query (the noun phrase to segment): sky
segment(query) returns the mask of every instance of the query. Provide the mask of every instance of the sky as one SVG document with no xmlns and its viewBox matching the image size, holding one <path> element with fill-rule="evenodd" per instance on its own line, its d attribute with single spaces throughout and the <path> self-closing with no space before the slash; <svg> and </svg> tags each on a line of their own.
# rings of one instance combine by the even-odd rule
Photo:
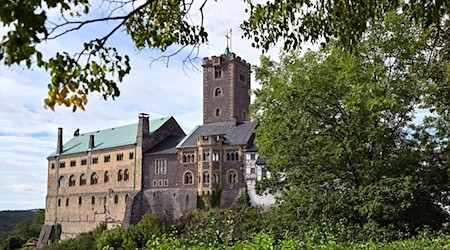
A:
<svg viewBox="0 0 450 250">
<path fill-rule="evenodd" d="M 202 123 L 202 82 L 201 61 L 195 66 L 199 69 L 183 69 L 182 60 L 187 52 L 183 52 L 171 59 L 168 65 L 163 61 L 151 62 L 162 53 L 154 50 L 137 51 L 123 30 L 111 37 L 109 44 L 118 48 L 119 52 L 130 55 L 132 71 L 119 86 L 122 95 L 114 101 L 104 101 L 99 94 L 90 94 L 86 111 L 72 112 L 70 108 L 57 107 L 55 112 L 44 108 L 44 99 L 47 95 L 49 79 L 48 73 L 40 69 L 25 69 L 25 67 L 7 67 L 0 64 L 0 210 L 12 210 L 44 208 L 47 182 L 47 156 L 56 149 L 57 127 L 63 127 L 63 141 L 66 142 L 71 139 L 75 130 L 79 128 L 81 133 L 123 125 L 137 123 L 139 112 L 149 113 L 151 119 L 172 116 L 176 119 L 187 134 L 196 126 Z M 241 38 L 240 24 L 246 17 L 245 6 L 242 0 L 207 1 L 204 26 L 209 34 L 209 42 L 200 47 L 199 58 L 223 54 L 225 49 L 225 34 L 231 27 L 233 30 L 233 52 L 253 65 L 258 65 L 261 52 L 251 47 L 251 41 Z M 83 30 L 46 43 L 39 46 L 46 56 L 52 56 L 58 51 L 76 52 L 81 50 L 83 42 L 88 41 L 94 35 L 106 33 L 111 24 L 89 26 Z M 95 9 L 94 15 L 102 15 L 104 11 L 93 3 L 91 9 Z M 272 48 L 268 54 L 275 58 L 278 54 L 279 48 Z M 48 13 L 55 21 L 60 14 L 56 11 Z M 192 13 L 192 20 L 198 20 L 199 13 Z M 9 29 L 0 26 L 0 36 Z M 175 47 L 168 49 L 173 51 Z"/>
</svg>

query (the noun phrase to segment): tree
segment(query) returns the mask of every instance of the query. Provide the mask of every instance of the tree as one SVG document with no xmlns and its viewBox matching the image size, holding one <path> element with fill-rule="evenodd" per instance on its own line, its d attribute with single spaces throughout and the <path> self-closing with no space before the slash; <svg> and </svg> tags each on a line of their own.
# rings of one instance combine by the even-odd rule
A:
<svg viewBox="0 0 450 250">
<path fill-rule="evenodd" d="M 53 110 L 56 105 L 72 106 L 74 112 L 78 108 L 83 110 L 88 101 L 87 97 L 90 92 L 100 92 L 105 99 L 118 97 L 120 93 L 116 83 L 117 79 L 120 83 L 126 75 L 130 73 L 129 57 L 118 52 L 116 48 L 108 46 L 109 38 L 120 29 L 125 29 L 137 49 L 153 48 L 165 51 L 170 45 L 178 45 L 180 50 L 191 45 L 192 49 L 186 60 L 192 56 L 197 46 L 207 41 L 207 34 L 203 27 L 203 20 L 198 25 L 188 21 L 189 15 L 194 1 L 174 0 L 149 0 L 138 3 L 132 0 L 102 0 L 101 4 L 106 10 L 102 16 L 90 15 L 92 1 L 86 0 L 40 0 L 20 1 L 0 0 L 0 24 L 8 28 L 8 32 L 0 39 L 0 62 L 8 66 L 16 64 L 24 64 L 29 68 L 34 65 L 46 69 L 52 78 L 48 86 L 49 94 L 45 101 L 45 106 Z M 60 39 L 70 32 L 75 32 L 87 27 L 99 23 L 107 23 L 110 28 L 103 33 L 84 43 L 84 47 L 80 52 L 73 54 L 62 51 L 47 59 L 43 56 L 37 45 L 51 40 Z M 49 19 L 47 13 L 51 11 L 59 11 L 62 19 L 54 20 Z M 203 0 L 200 5 L 200 12 L 203 18 L 203 8 L 208 0 Z"/>
<path fill-rule="evenodd" d="M 258 123 L 256 142 L 261 154 L 272 157 L 267 169 L 273 174 L 272 183 L 277 182 L 282 172 L 286 177 L 286 188 L 282 197 L 282 209 L 288 217 L 289 228 L 303 232 L 319 228 L 328 233 L 337 234 L 346 239 L 359 234 L 361 237 L 392 238 L 415 234 L 416 230 L 428 226 L 438 230 L 447 217 L 441 206 L 450 204 L 447 195 L 449 188 L 448 171 L 450 167 L 446 150 L 448 141 L 439 140 L 430 130 L 432 126 L 417 126 L 412 122 L 416 108 L 423 103 L 428 78 L 422 74 L 428 66 L 430 44 L 421 35 L 421 29 L 411 24 L 405 15 L 399 15 L 394 12 L 387 15 L 372 26 L 354 54 L 343 51 L 334 42 L 317 52 L 308 52 L 302 57 L 297 52 L 285 53 L 278 64 L 266 57 L 262 57 L 260 66 L 256 71 L 256 78 L 261 82 L 262 88 L 256 92 L 253 114 Z"/>
</svg>

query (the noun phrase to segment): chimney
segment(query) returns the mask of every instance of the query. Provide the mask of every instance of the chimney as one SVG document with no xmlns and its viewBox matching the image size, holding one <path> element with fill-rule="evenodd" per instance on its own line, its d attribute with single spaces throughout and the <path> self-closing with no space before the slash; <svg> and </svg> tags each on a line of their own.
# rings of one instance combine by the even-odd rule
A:
<svg viewBox="0 0 450 250">
<path fill-rule="evenodd" d="M 150 134 L 149 133 L 149 115 L 145 113 L 140 113 L 139 116 L 138 126 L 137 137 L 137 145 L 141 147 L 144 147 L 145 134 L 146 135 Z"/>
<path fill-rule="evenodd" d="M 63 151 L 63 137 L 62 139 L 63 132 L 63 128 L 59 127 L 58 129 L 57 146 L 56 152 L 57 154 L 61 154 Z"/>
<path fill-rule="evenodd" d="M 140 113 L 139 116 L 138 133 L 148 133 L 149 131 L 149 115 L 145 113 Z"/>
<path fill-rule="evenodd" d="M 95 145 L 94 140 L 94 135 L 90 135 L 89 140 L 89 149 L 93 149 Z"/>
</svg>

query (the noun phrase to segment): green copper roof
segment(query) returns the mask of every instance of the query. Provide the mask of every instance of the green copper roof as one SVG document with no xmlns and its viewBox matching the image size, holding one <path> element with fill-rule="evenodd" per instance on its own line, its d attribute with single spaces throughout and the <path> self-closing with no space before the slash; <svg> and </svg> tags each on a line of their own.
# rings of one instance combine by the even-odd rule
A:
<svg viewBox="0 0 450 250">
<path fill-rule="evenodd" d="M 66 143 L 65 143 L 63 147 L 63 151 L 60 155 L 66 155 L 90 151 L 89 147 L 88 149 L 90 135 L 94 135 L 94 148 L 91 150 L 97 150 L 129 145 L 137 143 L 137 135 L 138 123 L 113 128 L 96 131 L 82 134 L 75 136 Z M 172 117 L 164 117 L 166 118 L 155 119 L 149 121 L 149 132 L 150 134 L 159 129 L 162 125 L 168 121 Z M 48 156 L 51 157 L 57 156 L 56 151 Z"/>
</svg>

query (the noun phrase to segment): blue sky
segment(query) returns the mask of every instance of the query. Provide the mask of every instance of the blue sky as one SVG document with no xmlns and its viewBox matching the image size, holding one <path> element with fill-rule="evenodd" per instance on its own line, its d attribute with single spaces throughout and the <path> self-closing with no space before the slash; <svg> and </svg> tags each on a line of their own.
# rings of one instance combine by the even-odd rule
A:
<svg viewBox="0 0 450 250">
<path fill-rule="evenodd" d="M 132 72 L 119 86 L 122 95 L 114 101 L 104 101 L 100 95 L 90 94 L 86 112 L 78 111 L 73 114 L 69 108 L 58 107 L 55 112 L 44 109 L 43 99 L 46 97 L 49 78 L 46 72 L 40 69 L 24 69 L 24 67 L 6 67 L 0 64 L 0 169 L 0 210 L 10 210 L 40 208 L 44 208 L 47 182 L 47 156 L 53 152 L 56 146 L 57 127 L 63 127 L 65 143 L 69 140 L 76 129 L 80 128 L 81 133 L 137 122 L 138 113 L 143 112 L 149 113 L 152 118 L 174 116 L 186 133 L 202 122 L 202 78 L 201 71 L 183 70 L 181 61 L 185 54 L 180 54 L 171 60 L 168 66 L 163 62 L 154 62 L 150 67 L 151 59 L 162 54 L 157 51 L 137 51 L 123 31 L 119 32 L 110 39 L 110 45 L 117 46 L 121 53 L 127 53 L 130 57 L 132 65 Z M 233 51 L 253 65 L 258 64 L 260 51 L 251 47 L 251 42 L 241 38 L 240 24 L 246 16 L 243 0 L 209 1 L 205 10 L 205 25 L 209 35 L 209 42 L 201 47 L 199 58 L 223 54 L 225 47 L 225 34 L 231 27 L 233 30 Z M 91 38 L 93 34 L 106 32 L 107 25 L 98 25 L 39 46 L 46 56 L 52 56 L 58 51 L 76 52 L 80 50 L 84 41 Z M 278 55 L 278 48 L 273 48 L 269 54 Z M 197 21 L 200 13 L 193 13 L 192 19 Z M 8 28 L 0 27 L 0 36 L 6 32 Z M 51 13 L 52 18 L 57 18 L 59 14 L 55 11 Z M 95 15 L 102 15 L 100 8 Z M 201 70 L 201 61 L 197 65 Z"/>
</svg>

